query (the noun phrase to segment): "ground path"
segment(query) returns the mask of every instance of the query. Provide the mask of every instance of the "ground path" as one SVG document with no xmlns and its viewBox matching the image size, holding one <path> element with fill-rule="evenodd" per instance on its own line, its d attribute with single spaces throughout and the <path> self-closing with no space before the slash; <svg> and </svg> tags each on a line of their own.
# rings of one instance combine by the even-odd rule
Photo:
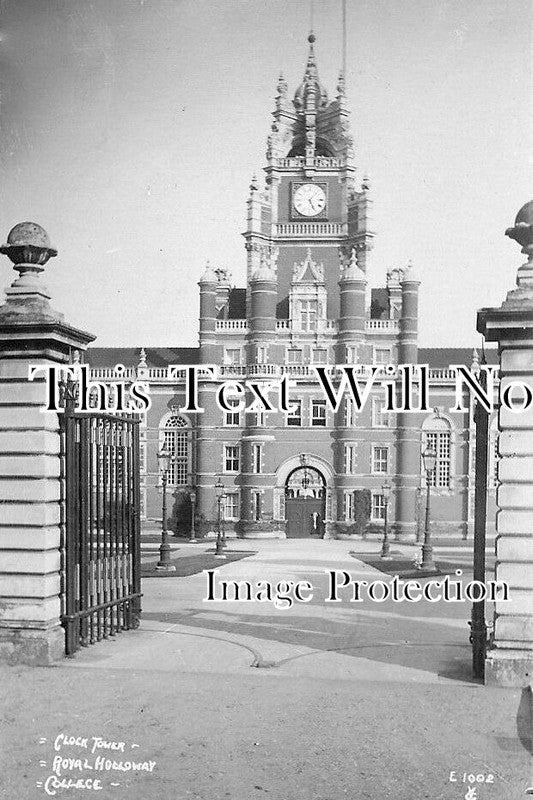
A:
<svg viewBox="0 0 533 800">
<path fill-rule="evenodd" d="M 526 692 L 485 688 L 471 679 L 467 604 L 348 603 L 324 603 L 328 590 L 327 570 L 348 571 L 353 579 L 390 578 L 349 554 L 357 550 L 362 558 L 379 550 L 375 542 L 289 540 L 282 542 L 229 542 L 230 549 L 257 550 L 256 556 L 219 566 L 219 577 L 229 581 L 310 581 L 314 588 L 314 600 L 280 611 L 270 603 L 206 602 L 206 575 L 143 580 L 143 621 L 140 629 L 90 647 L 54 668 L 3 670 L 4 711 L 2 765 L 8 800 L 28 800 L 47 796 L 40 784 L 51 772 L 54 738 L 63 731 L 138 744 L 132 754 L 157 763 L 151 772 L 103 773 L 104 788 L 95 794 L 101 800 L 178 800 L 182 798 L 248 800 L 298 800 L 464 798 L 469 788 L 462 775 L 493 776 L 491 783 L 476 783 L 469 800 L 511 800 L 522 797 L 529 782 L 530 759 L 523 745 Z M 460 548 L 436 554 L 464 566 L 466 578 L 471 552 Z M 91 796 L 95 792 L 70 788 L 57 796 L 72 798 Z M 182 545 L 179 555 L 203 550 L 212 544 Z M 406 553 L 410 548 L 393 544 L 393 550 Z"/>
</svg>

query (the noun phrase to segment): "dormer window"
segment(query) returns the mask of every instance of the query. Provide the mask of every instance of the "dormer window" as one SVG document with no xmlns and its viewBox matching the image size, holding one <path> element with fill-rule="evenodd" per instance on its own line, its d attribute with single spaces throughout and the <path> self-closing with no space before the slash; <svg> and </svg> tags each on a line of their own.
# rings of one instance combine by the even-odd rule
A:
<svg viewBox="0 0 533 800">
<path fill-rule="evenodd" d="M 322 264 L 318 264 L 313 260 L 310 247 L 305 259 L 294 264 L 289 299 L 289 318 L 294 329 L 305 333 L 316 332 L 326 328 L 327 294 L 324 275 L 324 268 Z"/>
</svg>

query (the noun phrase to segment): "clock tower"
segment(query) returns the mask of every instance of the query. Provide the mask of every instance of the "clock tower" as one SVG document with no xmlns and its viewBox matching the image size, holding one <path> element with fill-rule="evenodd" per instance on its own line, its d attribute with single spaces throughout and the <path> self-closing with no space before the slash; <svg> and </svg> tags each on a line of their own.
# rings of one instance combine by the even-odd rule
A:
<svg viewBox="0 0 533 800">
<path fill-rule="evenodd" d="M 304 78 L 292 97 L 282 75 L 278 81 L 276 103 L 267 147 L 264 183 L 251 179 L 246 229 L 247 279 L 245 288 L 233 287 L 227 270 L 208 267 L 200 281 L 200 361 L 219 365 L 220 377 L 253 382 L 266 395 L 273 380 L 288 376 L 293 386 L 290 409 L 262 410 L 253 404 L 221 413 L 209 382 L 199 387 L 205 412 L 198 420 L 196 462 L 199 514 L 212 519 L 217 502 L 215 485 L 224 486 L 225 517 L 243 537 L 324 535 L 327 539 L 351 530 L 363 504 L 371 500 L 373 520 L 383 523 L 383 476 L 395 477 L 390 510 L 399 536 L 413 531 L 420 438 L 409 420 L 383 413 L 383 396 L 377 387 L 362 414 L 354 414 L 349 402 L 334 410 L 328 407 L 313 366 L 319 365 L 416 362 L 418 282 L 412 270 L 390 269 L 385 287 L 368 291 L 367 258 L 374 237 L 369 220 L 370 201 L 368 181 L 357 182 L 343 72 L 339 77 L 335 97 L 331 100 L 319 77 L 314 48 L 316 38 L 311 32 Z"/>
<path fill-rule="evenodd" d="M 345 265 L 354 250 L 358 267 L 366 274 L 366 255 L 371 247 L 373 234 L 369 222 L 370 201 L 367 182 L 357 185 L 353 154 L 353 143 L 349 128 L 349 113 L 346 106 L 344 74 L 340 73 L 335 97 L 331 100 L 319 78 L 314 48 L 315 37 L 313 33 L 308 36 L 309 52 L 304 76 L 293 97 L 289 96 L 287 83 L 281 75 L 277 87 L 276 106 L 267 145 L 266 186 L 261 192 L 257 180 L 252 181 L 248 206 L 248 227 L 244 234 L 246 241 L 248 287 L 255 270 L 267 261 L 277 275 L 278 287 L 277 317 L 281 319 L 288 317 L 288 300 L 294 264 L 301 261 L 310 248 L 315 259 L 323 264 L 327 299 L 327 317 L 334 319 L 339 316 L 339 264 Z"/>
</svg>

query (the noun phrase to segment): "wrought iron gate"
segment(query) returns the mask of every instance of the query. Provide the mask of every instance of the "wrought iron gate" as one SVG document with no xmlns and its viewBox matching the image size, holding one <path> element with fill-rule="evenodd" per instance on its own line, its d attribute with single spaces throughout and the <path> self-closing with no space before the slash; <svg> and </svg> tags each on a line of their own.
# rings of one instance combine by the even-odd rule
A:
<svg viewBox="0 0 533 800">
<path fill-rule="evenodd" d="M 140 616 L 140 551 L 139 420 L 128 415 L 121 416 L 104 413 L 76 413 L 68 401 L 64 412 L 61 416 L 65 513 L 62 574 L 62 621 L 66 634 L 66 655 L 72 655 L 83 646 L 89 645 L 125 630 L 138 627 Z"/>
<path fill-rule="evenodd" d="M 474 416 L 476 441 L 475 460 L 475 487 L 473 579 L 484 583 L 486 568 L 485 560 L 486 550 L 487 491 L 488 481 L 489 414 L 478 400 L 475 409 Z M 485 601 L 481 600 L 472 604 L 470 641 L 472 645 L 472 664 L 474 676 L 483 679 L 484 673 L 487 644 L 487 627 L 485 619 Z M 482 369 L 480 377 L 480 384 L 485 392 L 487 387 L 486 372 Z"/>
</svg>

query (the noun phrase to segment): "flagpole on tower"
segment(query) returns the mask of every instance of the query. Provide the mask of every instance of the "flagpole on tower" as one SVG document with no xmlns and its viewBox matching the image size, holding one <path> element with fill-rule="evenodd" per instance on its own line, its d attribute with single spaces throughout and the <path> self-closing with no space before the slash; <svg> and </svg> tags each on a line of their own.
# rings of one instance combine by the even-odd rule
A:
<svg viewBox="0 0 533 800">
<path fill-rule="evenodd" d="M 342 0 L 342 70 L 345 81 L 346 80 L 347 58 L 347 17 L 346 0 Z"/>
</svg>

